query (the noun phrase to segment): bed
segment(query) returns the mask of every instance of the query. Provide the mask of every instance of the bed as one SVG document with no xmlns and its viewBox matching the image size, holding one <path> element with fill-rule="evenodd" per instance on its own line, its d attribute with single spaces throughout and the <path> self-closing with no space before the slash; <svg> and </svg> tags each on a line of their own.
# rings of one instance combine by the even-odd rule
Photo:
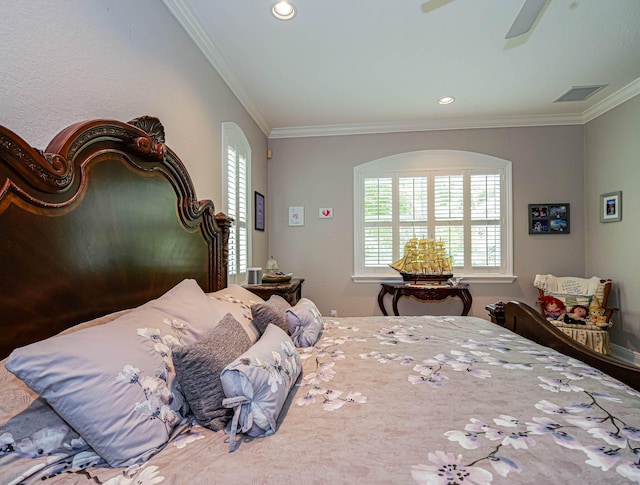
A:
<svg viewBox="0 0 640 485">
<path fill-rule="evenodd" d="M 227 239 L 232 223 L 208 201 L 199 201 L 183 163 L 164 143 L 164 130 L 158 119 L 146 116 L 127 122 L 96 120 L 78 123 L 60 132 L 44 151 L 36 150 L 7 128 L 0 128 L 0 220 L 1 310 L 2 314 L 0 386 L 0 483 L 206 484 L 219 483 L 611 483 L 640 483 L 640 385 L 632 369 L 622 375 L 612 366 L 601 371 L 601 361 L 584 362 L 535 341 L 537 320 L 522 303 L 507 303 L 505 327 L 476 317 L 440 316 L 327 318 L 321 315 L 310 297 L 293 306 L 271 299 L 267 301 L 226 280 Z M 225 409 L 211 407 L 215 396 Z"/>
</svg>

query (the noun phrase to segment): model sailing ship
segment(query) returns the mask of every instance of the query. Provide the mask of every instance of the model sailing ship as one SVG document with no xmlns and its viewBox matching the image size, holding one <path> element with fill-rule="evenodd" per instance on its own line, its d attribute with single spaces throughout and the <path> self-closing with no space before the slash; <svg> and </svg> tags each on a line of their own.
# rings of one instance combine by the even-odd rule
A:
<svg viewBox="0 0 640 485">
<path fill-rule="evenodd" d="M 433 238 L 425 239 L 413 238 L 405 244 L 403 257 L 390 265 L 394 269 L 400 272 L 404 281 L 427 282 L 441 282 L 446 281 L 453 276 L 452 265 L 452 256 L 447 256 L 444 242 L 440 241 L 436 242 Z"/>
</svg>

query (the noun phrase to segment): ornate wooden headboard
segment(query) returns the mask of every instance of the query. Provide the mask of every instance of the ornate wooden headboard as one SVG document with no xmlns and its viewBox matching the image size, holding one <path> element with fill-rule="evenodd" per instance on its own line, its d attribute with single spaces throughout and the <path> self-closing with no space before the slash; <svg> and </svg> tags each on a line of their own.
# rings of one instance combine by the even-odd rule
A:
<svg viewBox="0 0 640 485">
<path fill-rule="evenodd" d="M 206 292 L 226 287 L 226 245 L 230 221 L 222 214 L 215 215 L 213 202 L 196 200 L 192 182 L 182 162 L 164 143 L 164 128 L 157 118 L 141 117 L 126 123 L 109 120 L 96 120 L 77 123 L 61 131 L 43 152 L 33 148 L 12 131 L 0 126 L 0 358 L 4 358 L 12 349 L 55 334 L 75 324 L 122 309 L 134 307 L 160 295 L 185 278 L 194 278 Z"/>
</svg>

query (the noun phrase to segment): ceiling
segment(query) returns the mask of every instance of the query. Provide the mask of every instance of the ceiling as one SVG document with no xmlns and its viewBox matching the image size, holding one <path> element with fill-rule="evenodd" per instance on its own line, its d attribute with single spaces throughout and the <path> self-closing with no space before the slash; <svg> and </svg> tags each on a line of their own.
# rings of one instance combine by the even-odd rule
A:
<svg viewBox="0 0 640 485">
<path fill-rule="evenodd" d="M 640 93 L 640 0 L 548 0 L 529 33 L 507 40 L 505 36 L 523 4 L 523 0 L 292 0 L 299 12 L 291 21 L 280 21 L 271 16 L 271 0 L 163 0 L 166 5 L 268 136 L 273 138 L 303 136 L 480 127 L 584 123 Z M 553 102 L 574 86 L 608 85 L 585 101 Z M 455 103 L 443 106 L 436 101 L 443 96 L 455 96 Z"/>
</svg>

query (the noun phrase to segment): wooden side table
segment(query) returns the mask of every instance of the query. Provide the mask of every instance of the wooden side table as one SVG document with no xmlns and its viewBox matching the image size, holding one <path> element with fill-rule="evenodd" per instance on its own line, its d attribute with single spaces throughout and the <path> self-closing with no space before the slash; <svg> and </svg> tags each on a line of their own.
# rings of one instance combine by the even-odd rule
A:
<svg viewBox="0 0 640 485">
<path fill-rule="evenodd" d="M 392 306 L 394 315 L 399 316 L 398 307 L 398 300 L 404 296 L 409 296 L 426 301 L 442 301 L 449 297 L 459 297 L 463 303 L 463 309 L 461 315 L 466 316 L 471 309 L 472 301 L 472 297 L 467 284 L 460 284 L 456 286 L 438 285 L 427 285 L 396 283 L 382 283 L 380 292 L 378 296 L 378 303 L 383 315 L 387 316 L 388 314 L 384 305 L 384 296 L 387 294 L 393 294 Z"/>
<path fill-rule="evenodd" d="M 289 282 L 279 283 L 263 283 L 259 285 L 243 285 L 243 288 L 247 289 L 267 301 L 274 294 L 282 297 L 288 301 L 291 305 L 295 305 L 300 300 L 302 293 L 302 284 L 305 280 L 301 278 L 292 278 Z"/>
</svg>

